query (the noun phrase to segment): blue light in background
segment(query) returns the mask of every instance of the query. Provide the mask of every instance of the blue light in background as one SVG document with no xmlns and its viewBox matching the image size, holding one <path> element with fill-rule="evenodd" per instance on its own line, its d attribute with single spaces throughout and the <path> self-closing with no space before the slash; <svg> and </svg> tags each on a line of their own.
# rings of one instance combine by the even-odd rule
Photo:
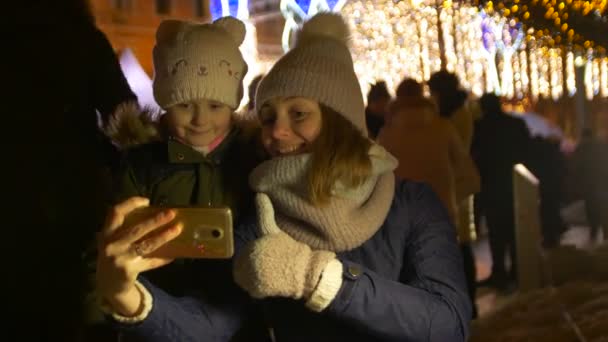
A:
<svg viewBox="0 0 608 342">
<path fill-rule="evenodd" d="M 220 17 L 222 17 L 222 8 L 221 1 L 219 0 L 211 0 L 210 3 L 210 9 L 213 21 Z"/>
<path fill-rule="evenodd" d="M 326 0 L 327 4 L 328 4 L 329 8 L 333 10 L 335 6 L 339 1 L 340 0 Z"/>
<path fill-rule="evenodd" d="M 223 16 L 222 1 L 220 0 L 211 0 L 210 3 L 210 9 L 213 20 L 215 20 Z M 230 17 L 231 16 L 235 17 L 237 16 L 238 6 L 239 0 L 228 0 L 229 10 Z"/>
<path fill-rule="evenodd" d="M 311 0 L 295 0 L 295 1 L 303 11 L 304 13 L 308 13 L 310 6 Z M 331 10 L 333 10 L 336 5 L 340 0 L 325 0 L 326 3 Z"/>
<path fill-rule="evenodd" d="M 236 17 L 237 15 L 238 9 L 238 5 L 239 1 L 237 0 L 229 0 L 230 15 Z"/>
<path fill-rule="evenodd" d="M 304 13 L 308 13 L 308 11 L 310 4 L 311 0 L 296 0 L 296 2 L 299 6 L 304 12 Z"/>
</svg>

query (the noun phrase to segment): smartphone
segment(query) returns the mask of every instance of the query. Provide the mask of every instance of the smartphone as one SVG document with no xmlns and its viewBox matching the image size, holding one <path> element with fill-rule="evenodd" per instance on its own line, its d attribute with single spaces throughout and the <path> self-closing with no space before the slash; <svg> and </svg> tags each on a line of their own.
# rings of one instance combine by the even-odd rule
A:
<svg viewBox="0 0 608 342">
<path fill-rule="evenodd" d="M 180 235 L 146 256 L 170 258 L 194 258 L 217 259 L 226 259 L 232 257 L 234 253 L 233 224 L 231 209 L 227 207 L 178 207 L 174 208 L 147 207 L 136 209 L 125 218 L 124 226 L 138 223 L 145 219 L 152 218 L 161 211 L 169 209 L 175 210 L 176 218 L 166 226 L 181 222 L 183 227 Z"/>
</svg>

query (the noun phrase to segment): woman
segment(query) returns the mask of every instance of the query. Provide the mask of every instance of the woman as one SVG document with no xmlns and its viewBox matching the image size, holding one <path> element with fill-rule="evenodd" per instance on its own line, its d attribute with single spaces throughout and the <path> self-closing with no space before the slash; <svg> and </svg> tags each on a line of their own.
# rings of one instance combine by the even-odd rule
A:
<svg viewBox="0 0 608 342">
<path fill-rule="evenodd" d="M 249 297 L 236 290 L 222 297 L 201 293 L 204 286 L 218 283 L 213 274 L 202 274 L 191 295 L 174 298 L 150 284 L 138 273 L 167 264 L 168 260 L 149 258 L 145 256 L 179 234 L 180 227 L 175 225 L 158 232 L 155 238 L 141 240 L 146 234 L 171 221 L 174 215 L 171 211 L 133 227 L 121 227 L 125 215 L 136 207 L 148 205 L 147 199 L 133 198 L 115 207 L 104 231 L 98 262 L 98 291 L 119 327 L 149 341 L 174 340 L 185 341 L 228 340 L 244 326 L 247 315 L 263 318 L 271 336 L 280 341 L 395 340 L 463 341 L 467 338 L 471 312 L 456 238 L 447 213 L 430 188 L 413 182 L 395 182 L 393 173 L 396 163 L 394 158 L 366 137 L 363 99 L 346 43 L 349 31 L 340 15 L 323 13 L 314 17 L 304 25 L 295 48 L 278 61 L 258 87 L 256 106 L 261 120 L 263 145 L 272 158 L 258 166 L 250 176 L 250 184 L 257 193 L 257 222 L 236 228 L 237 252 L 233 267 L 234 281 Z M 225 288 L 232 286 L 230 280 L 225 280 Z"/>
</svg>

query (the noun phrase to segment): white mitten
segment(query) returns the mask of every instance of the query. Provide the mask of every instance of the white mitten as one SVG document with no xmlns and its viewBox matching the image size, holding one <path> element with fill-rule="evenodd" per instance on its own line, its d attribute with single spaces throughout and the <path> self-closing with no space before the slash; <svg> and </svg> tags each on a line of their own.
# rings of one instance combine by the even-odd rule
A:
<svg viewBox="0 0 608 342">
<path fill-rule="evenodd" d="M 342 284 L 342 263 L 336 259 L 335 253 L 328 251 L 312 251 L 309 246 L 295 240 L 278 228 L 275 219 L 272 204 L 268 196 L 262 193 L 258 193 L 256 199 L 259 227 L 262 233 L 262 237 L 249 243 L 239 254 L 236 258 L 234 266 L 234 275 L 236 283 L 255 298 L 278 297 L 284 297 L 307 300 L 307 306 L 313 310 L 320 311 L 327 307 L 335 297 Z"/>
</svg>

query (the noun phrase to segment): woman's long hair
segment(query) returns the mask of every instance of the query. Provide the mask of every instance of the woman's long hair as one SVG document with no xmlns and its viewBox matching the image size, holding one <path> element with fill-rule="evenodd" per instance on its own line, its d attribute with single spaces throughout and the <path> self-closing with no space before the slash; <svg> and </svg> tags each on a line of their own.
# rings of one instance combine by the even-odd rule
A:
<svg viewBox="0 0 608 342">
<path fill-rule="evenodd" d="M 332 195 L 332 190 L 339 179 L 345 187 L 358 187 L 370 176 L 372 167 L 370 158 L 368 153 L 372 142 L 364 136 L 358 128 L 338 113 L 326 106 L 321 105 L 322 119 L 322 127 L 319 135 L 311 147 L 311 167 L 308 174 L 308 181 L 312 203 L 316 205 L 322 205 L 327 203 Z"/>
</svg>

